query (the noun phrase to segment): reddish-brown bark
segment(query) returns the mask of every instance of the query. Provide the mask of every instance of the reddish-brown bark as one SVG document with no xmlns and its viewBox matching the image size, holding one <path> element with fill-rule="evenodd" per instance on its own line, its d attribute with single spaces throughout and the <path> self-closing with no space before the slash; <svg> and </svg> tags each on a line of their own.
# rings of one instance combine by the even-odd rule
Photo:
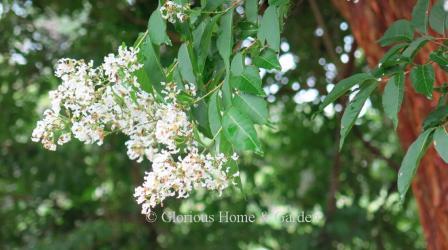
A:
<svg viewBox="0 0 448 250">
<path fill-rule="evenodd" d="M 413 193 L 418 203 L 421 223 L 425 234 L 428 249 L 436 250 L 448 250 L 448 166 L 442 161 L 433 148 L 430 148 L 427 154 L 422 161 L 412 186 Z M 359 0 L 357 4 L 344 0 L 331 0 L 350 24 L 355 38 L 359 46 L 364 49 L 368 63 L 372 68 L 376 65 L 386 50 L 380 47 L 376 41 L 380 38 L 389 25 L 396 20 L 405 18 L 410 19 L 415 0 Z M 421 131 L 421 125 L 426 116 L 436 105 L 436 100 L 429 101 L 414 92 L 408 79 L 406 83 L 406 94 L 402 109 L 399 115 L 400 121 L 397 133 L 404 148 L 408 148 Z M 415 60 L 422 62 L 427 61 L 429 48 L 436 45 L 430 43 Z M 441 83 L 448 80 L 447 74 L 436 68 L 437 83 Z"/>
</svg>

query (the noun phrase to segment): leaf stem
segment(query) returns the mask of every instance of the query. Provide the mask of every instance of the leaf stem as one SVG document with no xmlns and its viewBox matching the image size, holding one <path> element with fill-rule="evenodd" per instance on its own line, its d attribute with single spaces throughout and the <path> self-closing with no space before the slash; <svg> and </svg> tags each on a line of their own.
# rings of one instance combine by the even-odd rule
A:
<svg viewBox="0 0 448 250">
<path fill-rule="evenodd" d="M 147 29 L 144 34 L 141 38 L 140 41 L 139 40 L 135 47 L 138 48 L 141 44 L 148 34 L 149 33 L 148 29 Z"/>
<path fill-rule="evenodd" d="M 214 92 L 222 86 L 224 82 L 224 80 L 222 81 L 210 91 L 204 95 L 195 100 L 194 103 L 197 103 L 205 98 Z"/>
</svg>

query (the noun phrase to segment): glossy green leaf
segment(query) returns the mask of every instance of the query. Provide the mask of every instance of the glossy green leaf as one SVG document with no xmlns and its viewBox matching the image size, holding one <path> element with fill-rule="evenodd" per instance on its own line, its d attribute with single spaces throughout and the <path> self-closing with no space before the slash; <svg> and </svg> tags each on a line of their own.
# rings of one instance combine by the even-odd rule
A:
<svg viewBox="0 0 448 250">
<path fill-rule="evenodd" d="M 191 63 L 191 58 L 186 44 L 185 43 L 180 46 L 178 53 L 178 58 L 179 62 L 178 67 L 180 71 L 182 78 L 186 81 L 192 83 L 196 83 L 196 78 L 194 74 L 192 62 Z"/>
<path fill-rule="evenodd" d="M 281 66 L 279 62 L 277 53 L 274 50 L 270 49 L 265 49 L 259 56 L 254 58 L 253 62 L 256 66 L 270 70 L 274 69 L 277 70 L 281 70 Z"/>
<path fill-rule="evenodd" d="M 420 93 L 424 95 L 430 99 L 432 98 L 433 86 L 435 79 L 435 75 L 433 67 L 430 63 L 425 65 L 419 65 L 412 69 L 411 74 L 411 80 L 413 84 L 413 86 L 416 91 L 416 92 Z"/>
<path fill-rule="evenodd" d="M 378 82 L 374 81 L 368 81 L 362 86 L 361 86 L 360 90 L 354 98 L 349 104 L 346 108 L 342 117 L 341 123 L 340 140 L 340 148 L 342 148 L 344 142 L 346 137 L 350 131 L 359 115 L 364 104 L 369 97 L 372 93 L 378 86 Z"/>
<path fill-rule="evenodd" d="M 261 124 L 266 124 L 268 121 L 268 112 L 267 103 L 265 99 L 257 96 L 246 94 L 235 95 L 234 104 L 241 112 L 249 117 L 254 123 Z"/>
<path fill-rule="evenodd" d="M 418 137 L 416 141 L 414 141 L 408 149 L 404 158 L 401 165 L 398 175 L 398 190 L 400 194 L 400 199 L 403 200 L 407 191 L 411 184 L 413 178 L 416 172 L 421 159 L 425 153 L 431 141 L 431 139 L 434 129 L 430 129 L 425 131 Z"/>
<path fill-rule="evenodd" d="M 448 27 L 448 13 L 444 9 L 444 0 L 438 0 L 433 6 L 430 12 L 429 19 L 429 23 L 431 28 L 438 33 L 444 35 L 445 31 Z"/>
<path fill-rule="evenodd" d="M 166 29 L 166 22 L 162 17 L 159 9 L 156 9 L 151 15 L 148 24 L 148 31 L 152 41 L 155 45 L 159 45 L 163 44 L 172 45 L 170 39 L 167 34 Z"/>
<path fill-rule="evenodd" d="M 371 75 L 367 73 L 359 73 L 342 80 L 336 84 L 334 88 L 326 97 L 320 106 L 320 107 L 321 112 L 325 107 L 332 103 L 347 92 L 348 91 L 354 86 L 357 84 L 361 84 L 368 80 L 375 80 L 375 78 Z"/>
<path fill-rule="evenodd" d="M 418 31 L 422 33 L 427 33 L 428 23 L 428 17 L 427 13 L 429 9 L 430 0 L 418 0 L 413 9 L 412 16 L 412 20 L 411 22 L 413 27 Z"/>
<path fill-rule="evenodd" d="M 382 101 L 383 106 L 386 116 L 390 118 L 393 122 L 395 130 L 398 125 L 398 113 L 401 107 L 403 101 L 404 93 L 404 72 L 401 72 L 391 77 L 386 86 L 384 90 Z"/>
<path fill-rule="evenodd" d="M 232 107 L 224 114 L 222 124 L 224 133 L 226 137 L 239 152 L 247 150 L 254 150 L 259 153 L 262 152 L 261 148 L 261 144 L 258 139 L 255 129 L 251 120 L 246 116 L 239 112 L 236 107 Z"/>
<path fill-rule="evenodd" d="M 382 38 L 378 41 L 380 42 L 381 46 L 386 46 L 399 42 L 408 42 L 412 41 L 414 32 L 413 32 L 410 21 L 404 20 L 399 20 L 395 22 L 386 30 L 386 31 Z"/>
<path fill-rule="evenodd" d="M 448 135 L 444 127 L 441 127 L 437 128 L 434 134 L 434 142 L 435 148 L 438 153 L 445 162 L 448 163 Z"/>
<path fill-rule="evenodd" d="M 265 93 L 262 88 L 262 81 L 260 77 L 259 72 L 257 68 L 253 66 L 248 66 L 241 75 L 237 76 L 233 76 L 231 79 L 231 86 L 240 90 L 243 92 L 262 96 L 265 96 Z"/>
<path fill-rule="evenodd" d="M 276 51 L 280 50 L 279 49 L 280 43 L 280 27 L 279 20 L 276 7 L 270 5 L 265 11 L 262 19 L 260 25 L 258 33 L 258 38 L 262 43 L 262 45 L 266 41 L 270 48 Z"/>
</svg>

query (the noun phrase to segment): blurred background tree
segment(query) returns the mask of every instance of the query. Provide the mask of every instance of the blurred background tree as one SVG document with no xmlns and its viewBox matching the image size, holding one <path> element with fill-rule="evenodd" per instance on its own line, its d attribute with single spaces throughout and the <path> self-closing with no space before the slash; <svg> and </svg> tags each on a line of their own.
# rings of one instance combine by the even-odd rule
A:
<svg viewBox="0 0 448 250">
<path fill-rule="evenodd" d="M 395 179 L 402 152 L 390 122 L 381 113 L 379 97 L 368 102 L 347 147 L 338 153 L 339 117 L 344 105 L 344 101 L 328 108 L 313 120 L 312 116 L 322 96 L 327 94 L 337 80 L 367 67 L 364 51 L 357 46 L 350 27 L 330 1 L 292 1 L 281 44 L 282 72 L 264 72 L 264 84 L 270 104 L 271 119 L 276 124 L 274 129 L 260 128 L 265 151 L 264 157 L 249 154 L 241 157 L 241 169 L 246 199 L 237 189 L 229 189 L 221 196 L 198 191 L 187 200 L 169 200 L 157 215 L 169 208 L 179 214 L 218 214 L 220 210 L 234 214 L 297 214 L 303 211 L 321 218 L 310 223 L 283 223 L 275 219 L 250 223 L 188 223 L 146 222 L 132 196 L 134 186 L 138 185 L 148 164 L 139 165 L 127 159 L 122 136 L 109 137 L 103 147 L 69 144 L 57 153 L 48 152 L 29 140 L 30 134 L 44 108 L 49 105 L 47 91 L 59 85 L 52 73 L 55 61 L 62 57 L 83 58 L 99 61 L 123 42 L 131 45 L 141 31 L 145 30 L 150 13 L 156 8 L 156 1 L 131 0 L 65 1 L 19 1 L 5 0 L 0 5 L 0 249 L 11 249 L 287 249 L 422 249 L 425 245 L 413 199 L 410 195 L 402 207 L 398 206 Z M 169 61 L 176 52 L 162 47 L 162 57 Z M 170 39 L 176 43 L 174 34 Z"/>
</svg>

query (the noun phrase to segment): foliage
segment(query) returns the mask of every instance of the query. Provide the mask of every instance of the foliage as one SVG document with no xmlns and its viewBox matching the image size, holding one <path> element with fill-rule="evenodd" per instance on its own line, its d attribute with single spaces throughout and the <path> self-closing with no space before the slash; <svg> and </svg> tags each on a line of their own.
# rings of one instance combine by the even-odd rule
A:
<svg viewBox="0 0 448 250">
<path fill-rule="evenodd" d="M 108 249 L 112 246 L 127 249 L 160 248 L 175 249 L 228 248 L 314 249 L 344 248 L 363 249 L 419 249 L 423 244 L 413 201 L 409 197 L 401 208 L 396 202 L 399 196 L 394 192 L 394 170 L 389 167 L 401 154 L 392 131 L 384 125 L 380 109 L 381 100 L 373 95 L 367 100 L 373 107 L 356 121 L 363 135 L 350 138 L 351 147 L 338 152 L 335 143 L 340 104 L 333 105 L 312 117 L 326 91 L 342 68 L 332 69 L 339 64 L 323 47 L 312 12 L 307 4 L 292 6 L 280 38 L 268 31 L 276 20 L 263 21 L 266 11 L 270 8 L 269 16 L 277 16 L 280 25 L 286 12 L 285 1 L 264 1 L 256 12 L 256 1 L 245 1 L 245 16 L 233 11 L 233 18 L 217 12 L 226 10 L 229 6 L 213 1 L 202 1 L 191 8 L 194 18 L 183 24 L 167 24 L 165 30 L 156 10 L 161 7 L 152 1 L 34 1 L 24 5 L 3 3 L 0 23 L 2 47 L 0 61 L 1 91 L 0 102 L 2 122 L 0 126 L 1 155 L 0 162 L 1 221 L 0 244 L 5 249 L 25 248 L 40 249 Z M 213 214 L 223 211 L 239 214 L 285 214 L 304 211 L 322 214 L 323 219 L 311 224 L 282 224 L 275 220 L 250 224 L 198 224 L 146 223 L 132 198 L 132 187 L 138 185 L 149 164 L 138 165 L 125 157 L 124 137 L 119 135 L 108 138 L 102 147 L 77 143 L 62 146 L 59 153 L 44 152 L 39 145 L 30 143 L 29 136 L 40 112 L 49 105 L 47 92 L 60 84 L 51 73 L 54 59 L 60 57 L 84 58 L 98 61 L 123 43 L 132 45 L 139 32 L 146 28 L 148 18 L 157 28 L 136 42 L 142 41 L 140 50 L 144 71 L 152 73 L 143 77 L 147 91 L 160 91 L 159 81 L 168 72 L 178 72 L 176 81 L 201 83 L 205 86 L 200 91 L 201 103 L 191 115 L 198 122 L 201 138 L 228 139 L 241 148 L 263 148 L 263 157 L 246 152 L 242 154 L 240 165 L 244 194 L 227 189 L 220 198 L 212 193 L 196 192 L 186 201 L 169 200 L 155 212 L 174 211 L 178 213 Z M 336 47 L 344 48 L 340 55 L 348 53 L 346 40 L 353 38 L 347 28 L 340 28 L 343 21 L 327 1 L 320 1 L 320 5 Z M 297 70 L 285 70 L 281 59 L 288 57 L 299 58 Z M 225 91 L 225 79 L 234 95 L 230 95 L 231 105 L 226 106 L 225 96 L 217 93 Z M 247 36 L 258 37 L 246 50 L 238 45 Z M 362 56 L 351 59 L 359 71 L 365 66 Z M 184 35 L 183 27 L 191 25 L 193 40 Z M 335 171 L 339 168 L 336 180 L 339 186 L 331 195 Z M 29 52 L 21 46 L 27 39 L 34 44 Z M 234 42 L 230 44 L 227 39 L 230 20 Z M 300 98 L 303 94 L 318 92 L 311 100 Z M 225 111 L 227 130 L 222 129 L 224 118 L 219 110 Z M 189 103 L 196 101 L 183 95 L 180 100 Z M 330 197 L 335 197 L 335 208 L 331 209 Z M 245 58 L 252 58 L 250 67 L 244 63 Z M 17 59 L 20 54 L 26 59 L 24 63 Z M 375 155 L 370 147 L 381 149 Z M 259 35 L 255 27 L 266 30 Z M 195 8 L 209 13 L 194 13 Z M 253 71 L 262 71 L 259 79 Z M 203 32 L 202 39 L 193 39 Z M 237 115 L 245 118 L 231 120 Z M 266 99 L 271 103 L 267 110 Z M 445 60 L 436 54 L 437 60 Z"/>
<path fill-rule="evenodd" d="M 373 91 L 371 82 L 377 82 L 388 80 L 383 96 L 383 105 L 386 115 L 392 120 L 396 129 L 398 122 L 398 115 L 403 101 L 405 76 L 409 74 L 414 90 L 432 100 L 434 91 L 440 94 L 439 105 L 433 112 L 429 114 L 423 125 L 423 130 L 421 134 L 408 150 L 402 162 L 398 176 L 398 188 L 401 199 L 403 199 L 415 174 L 420 161 L 427 149 L 433 138 L 434 131 L 437 131 L 436 148 L 442 158 L 446 161 L 446 150 L 440 146 L 448 139 L 448 135 L 444 128 L 447 117 L 446 109 L 447 105 L 446 101 L 447 87 L 444 83 L 441 87 L 434 87 L 435 81 L 434 64 L 446 71 L 447 62 L 445 58 L 448 51 L 446 43 L 446 20 L 447 12 L 443 0 L 439 0 L 430 8 L 430 0 L 419 0 L 415 5 L 412 15 L 412 20 L 399 20 L 395 22 L 388 28 L 379 42 L 383 46 L 394 45 L 384 56 L 377 68 L 362 78 L 355 75 L 341 81 L 327 97 L 323 102 L 321 109 L 350 90 L 355 84 L 360 90 L 345 110 L 341 125 L 341 147 L 345 139 L 366 99 Z M 439 45 L 432 52 L 427 61 L 422 64 L 414 64 L 414 59 L 421 49 L 428 41 Z M 428 35 L 428 23 L 432 30 L 440 34 L 435 37 Z"/>
</svg>

